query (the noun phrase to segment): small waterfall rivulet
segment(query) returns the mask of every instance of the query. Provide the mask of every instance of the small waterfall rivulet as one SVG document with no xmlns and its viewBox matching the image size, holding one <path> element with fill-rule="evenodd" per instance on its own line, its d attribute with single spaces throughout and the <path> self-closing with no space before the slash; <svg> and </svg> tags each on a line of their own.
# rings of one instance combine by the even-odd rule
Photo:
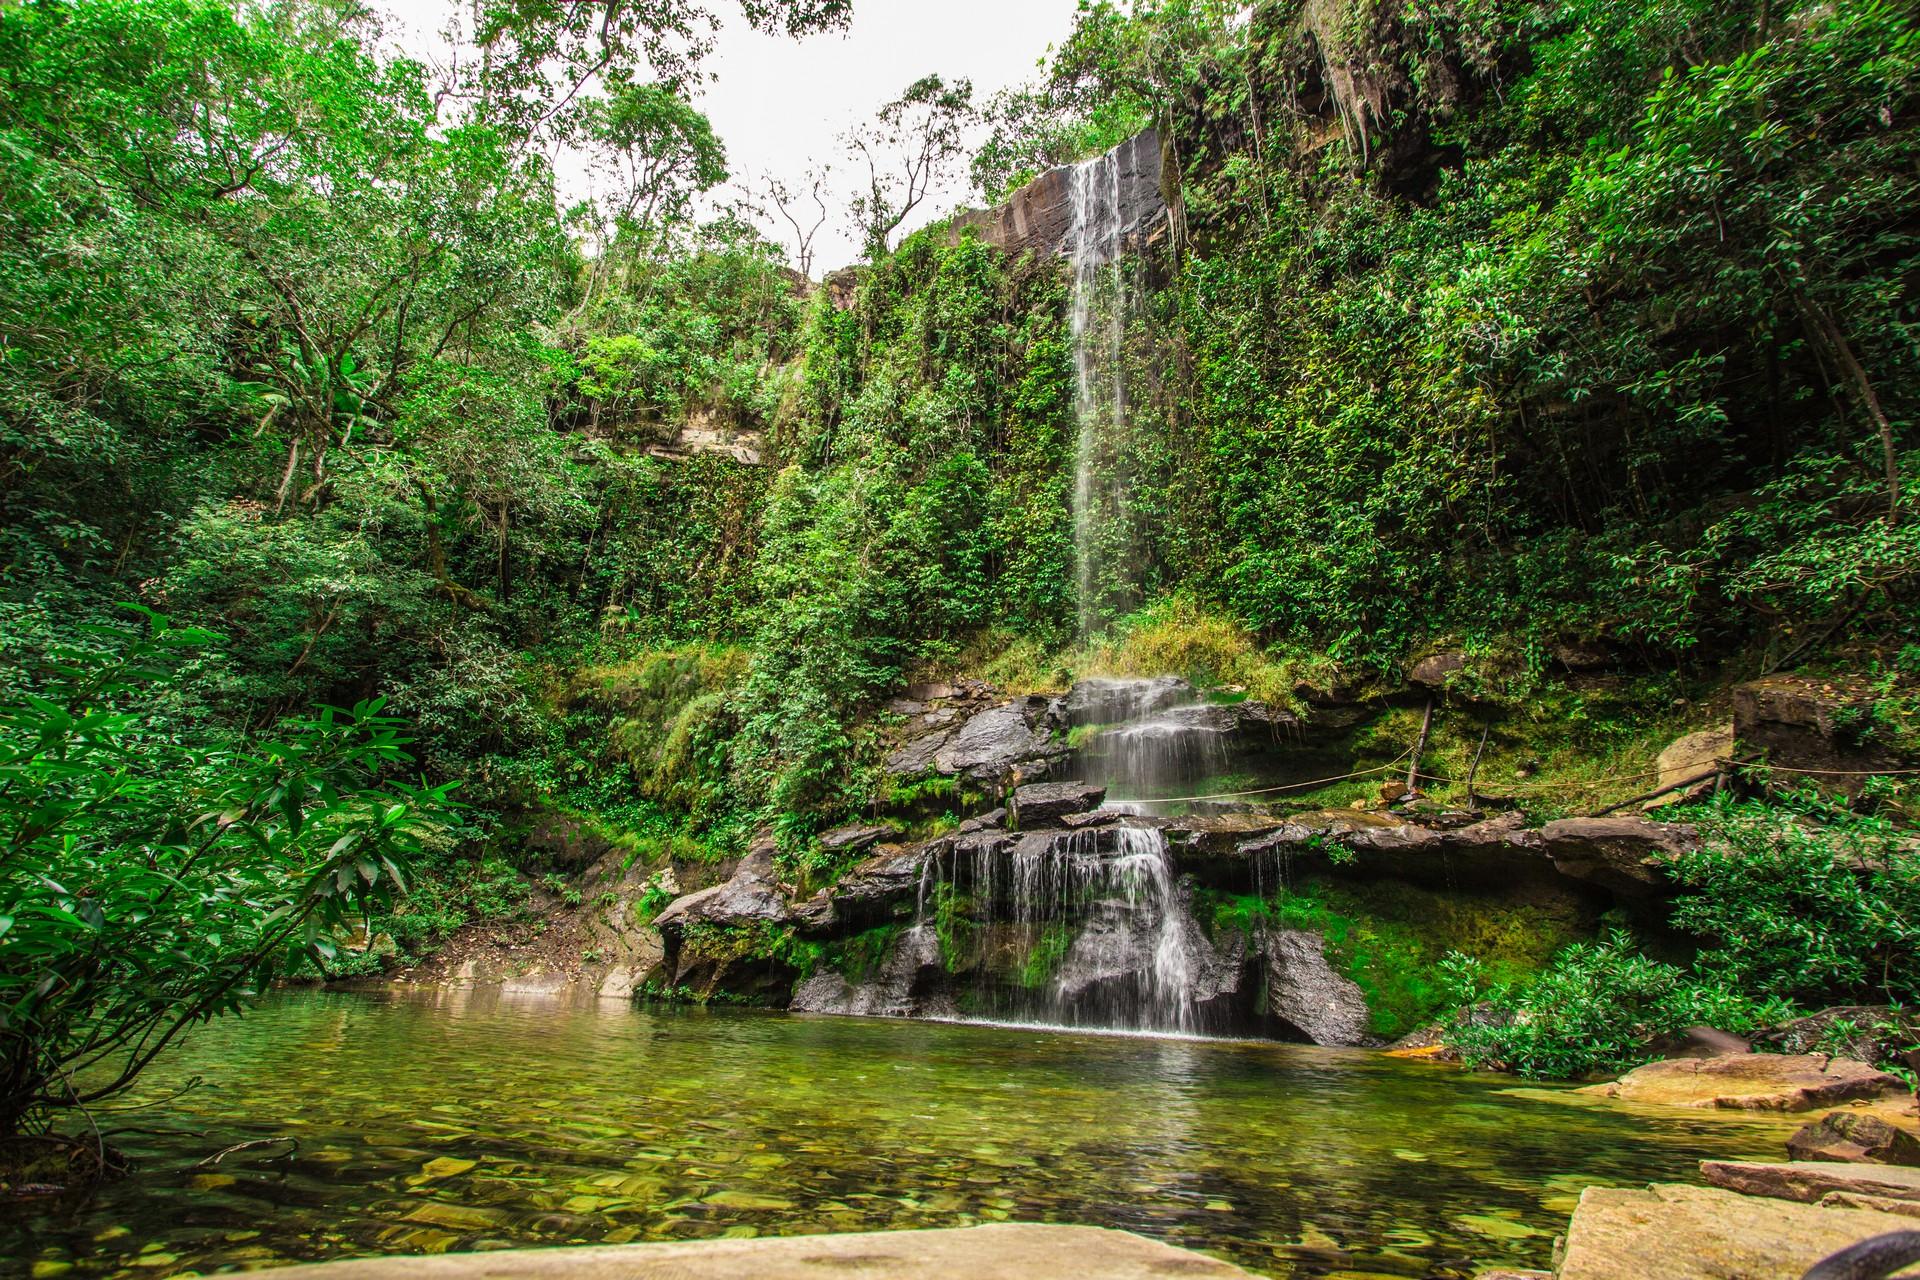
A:
<svg viewBox="0 0 1920 1280">
<path fill-rule="evenodd" d="M 1075 568 L 1080 631 L 1086 637 L 1099 628 L 1108 600 L 1126 581 L 1120 560 L 1127 537 L 1127 488 L 1124 451 L 1128 422 L 1125 345 L 1135 277 L 1124 253 L 1130 229 L 1126 220 L 1119 148 L 1074 166 L 1070 178 L 1072 222 L 1065 248 L 1071 262 L 1073 278 L 1070 324 L 1075 366 L 1077 426 L 1074 497 Z"/>
</svg>

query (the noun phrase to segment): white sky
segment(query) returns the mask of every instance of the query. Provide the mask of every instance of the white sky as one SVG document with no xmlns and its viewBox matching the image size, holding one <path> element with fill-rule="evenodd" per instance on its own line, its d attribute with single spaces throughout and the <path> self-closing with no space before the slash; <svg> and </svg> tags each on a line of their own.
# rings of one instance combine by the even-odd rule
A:
<svg viewBox="0 0 1920 1280">
<path fill-rule="evenodd" d="M 708 67 L 717 77 L 698 101 L 725 144 L 734 179 L 747 182 L 768 171 L 794 184 L 811 163 L 832 162 L 841 192 L 849 190 L 854 173 L 838 137 L 924 74 L 972 78 L 980 102 L 1001 88 L 1032 79 L 1046 50 L 1069 32 L 1076 0 L 858 0 L 848 32 L 796 41 L 763 35 L 749 29 L 728 0 L 711 0 L 726 22 Z M 373 0 L 374 7 L 390 15 L 388 37 L 417 56 L 431 50 L 455 5 L 448 0 Z M 815 276 L 855 260 L 859 244 L 839 208 L 816 242 Z M 970 202 L 966 173 L 958 172 L 915 213 L 906 231 Z M 587 180 L 583 165 L 562 158 L 557 168 L 571 195 L 583 193 Z"/>
</svg>

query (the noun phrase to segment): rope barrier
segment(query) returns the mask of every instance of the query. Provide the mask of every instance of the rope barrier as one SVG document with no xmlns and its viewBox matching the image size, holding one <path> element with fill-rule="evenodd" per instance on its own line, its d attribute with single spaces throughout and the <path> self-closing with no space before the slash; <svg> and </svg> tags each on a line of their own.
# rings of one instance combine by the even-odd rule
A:
<svg viewBox="0 0 1920 1280">
<path fill-rule="evenodd" d="M 1392 770 L 1412 754 L 1411 747 L 1388 763 L 1340 775 L 1274 786 L 1193 796 L 1141 798 L 1140 803 L 1167 804 L 1238 798 L 1310 789 L 1379 774 Z M 1524 794 L 1594 788 L 1611 783 L 1657 778 L 1665 771 L 1656 768 L 1639 772 L 1609 775 L 1593 779 L 1573 779 L 1557 782 L 1542 782 L 1514 787 L 1481 788 L 1501 794 Z M 1814 776 L 1903 776 L 1920 775 L 1920 769 L 1882 770 L 1841 770 L 1803 769 L 1754 761 L 1747 762 L 1719 759 L 1714 762 L 1724 768 L 1760 769 Z M 1461 780 L 1419 770 L 1418 777 L 1423 781 L 1452 785 L 1465 785 Z"/>
<path fill-rule="evenodd" d="M 1144 797 L 1132 803 L 1167 804 L 1242 797 L 1311 788 L 1373 775 L 1391 770 L 1411 755 L 1413 749 L 1409 748 L 1393 760 L 1385 764 L 1337 776 L 1247 790 L 1182 797 Z"/>
</svg>

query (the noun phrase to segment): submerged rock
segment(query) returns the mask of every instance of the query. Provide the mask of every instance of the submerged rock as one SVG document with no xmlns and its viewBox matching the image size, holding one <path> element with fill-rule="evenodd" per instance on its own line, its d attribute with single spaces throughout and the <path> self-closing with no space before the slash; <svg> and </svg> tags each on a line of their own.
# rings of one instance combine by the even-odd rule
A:
<svg viewBox="0 0 1920 1280">
<path fill-rule="evenodd" d="M 1901 1099 L 1908 1095 L 1903 1081 L 1863 1063 L 1818 1055 L 1736 1054 L 1704 1059 L 1670 1059 L 1641 1066 L 1611 1083 L 1586 1087 L 1578 1091 L 1630 1102 L 1697 1108 L 1798 1112 L 1855 1100 Z"/>
<path fill-rule="evenodd" d="M 1787 1140 L 1787 1152 L 1794 1161 L 1861 1163 L 1908 1166 L 1920 1166 L 1920 1138 L 1879 1116 L 1860 1112 L 1840 1110 L 1831 1112 L 1820 1120 L 1804 1126 Z"/>
<path fill-rule="evenodd" d="M 1251 1274 L 1232 1264 L 1116 1229 L 1032 1223 L 997 1223 L 970 1227 L 505 1250 L 423 1257 L 358 1258 L 282 1268 L 288 1280 L 639 1280 L 643 1277 L 671 1277 L 675 1280 L 819 1280 L 823 1277 L 884 1277 L 888 1280 L 953 1280 L 956 1276 L 989 1280 L 1060 1280 L 1092 1276 L 1107 1280 L 1251 1280 Z"/>
<path fill-rule="evenodd" d="M 1368 1028 L 1368 1009 L 1362 989 L 1333 970 L 1326 957 L 1322 935 L 1309 931 L 1286 930 L 1267 933 L 1262 942 L 1268 992 L 1267 1012 L 1317 1045 L 1358 1046 L 1374 1042 Z"/>
</svg>

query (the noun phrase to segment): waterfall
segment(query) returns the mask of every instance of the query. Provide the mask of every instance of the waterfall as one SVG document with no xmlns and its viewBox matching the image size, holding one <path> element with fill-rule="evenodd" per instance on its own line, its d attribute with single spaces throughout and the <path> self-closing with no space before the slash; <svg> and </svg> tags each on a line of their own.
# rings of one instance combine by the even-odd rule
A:
<svg viewBox="0 0 1920 1280">
<path fill-rule="evenodd" d="M 1192 1032 L 1200 1029 L 1201 968 L 1195 956 L 1204 945 L 1180 891 L 1168 845 L 1157 828 L 1117 825 L 1024 839 L 1012 852 L 1003 873 L 991 859 L 969 858 L 953 865 L 951 887 L 969 898 L 974 925 L 972 967 L 982 982 L 969 1010 L 976 1020 L 1145 1032 Z M 1008 973 L 1022 975 L 1022 982 L 1006 983 Z"/>
<path fill-rule="evenodd" d="M 1065 246 L 1074 272 L 1070 320 L 1076 379 L 1077 438 L 1075 459 L 1074 528 L 1079 630 L 1084 638 L 1099 629 L 1106 604 L 1124 572 L 1116 562 L 1116 542 L 1124 543 L 1127 496 L 1122 466 L 1128 416 L 1124 346 L 1132 290 L 1123 255 L 1126 234 L 1119 149 L 1075 165 L 1071 172 L 1071 230 Z"/>
</svg>

